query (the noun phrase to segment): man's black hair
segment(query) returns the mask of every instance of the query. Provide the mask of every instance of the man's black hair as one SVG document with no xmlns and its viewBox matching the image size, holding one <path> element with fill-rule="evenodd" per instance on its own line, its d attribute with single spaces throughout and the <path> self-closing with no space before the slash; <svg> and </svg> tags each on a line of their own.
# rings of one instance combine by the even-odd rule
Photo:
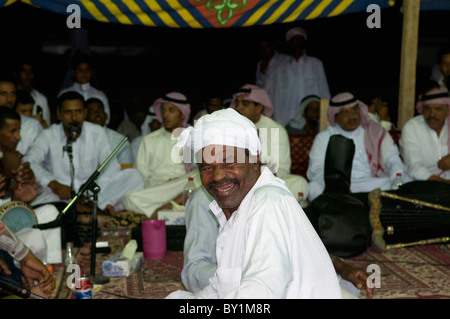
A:
<svg viewBox="0 0 450 319">
<path fill-rule="evenodd" d="M 6 123 L 6 120 L 11 119 L 20 121 L 21 119 L 20 115 L 13 109 L 9 107 L 5 106 L 0 106 L 0 129 L 3 129 Z"/>
<path fill-rule="evenodd" d="M 57 99 L 57 106 L 58 110 L 60 110 L 63 102 L 67 100 L 80 100 L 83 102 L 83 106 L 85 104 L 84 101 L 84 97 L 79 93 L 75 91 L 67 91 L 59 96 Z"/>
</svg>

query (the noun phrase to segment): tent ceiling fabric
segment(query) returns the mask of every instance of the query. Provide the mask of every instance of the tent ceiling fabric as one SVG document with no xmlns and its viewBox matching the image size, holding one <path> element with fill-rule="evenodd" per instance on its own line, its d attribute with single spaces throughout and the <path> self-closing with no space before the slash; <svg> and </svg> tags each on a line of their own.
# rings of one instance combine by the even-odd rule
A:
<svg viewBox="0 0 450 319">
<path fill-rule="evenodd" d="M 138 25 L 178 28 L 214 28 L 241 27 L 257 25 L 267 25 L 277 23 L 287 23 L 302 20 L 329 17 L 345 14 L 366 11 L 369 5 L 376 4 L 382 9 L 395 5 L 395 1 L 391 0 L 246 0 L 81 0 L 77 1 L 71 0 L 20 0 L 22 2 L 53 12 L 66 15 L 70 15 L 73 11 L 66 12 L 68 5 L 75 4 L 79 6 L 82 18 L 105 22 Z M 0 0 L 0 7 L 9 5 L 19 0 Z"/>
</svg>

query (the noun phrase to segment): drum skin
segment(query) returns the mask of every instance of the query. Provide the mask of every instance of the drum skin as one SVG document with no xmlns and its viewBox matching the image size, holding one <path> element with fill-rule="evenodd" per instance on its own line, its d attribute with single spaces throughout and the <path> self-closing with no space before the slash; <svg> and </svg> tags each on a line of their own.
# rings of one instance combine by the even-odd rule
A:
<svg viewBox="0 0 450 319">
<path fill-rule="evenodd" d="M 0 221 L 4 223 L 14 234 L 24 228 L 31 228 L 37 224 L 37 218 L 34 212 L 29 205 L 23 202 L 17 201 L 10 201 L 0 206 Z"/>
</svg>

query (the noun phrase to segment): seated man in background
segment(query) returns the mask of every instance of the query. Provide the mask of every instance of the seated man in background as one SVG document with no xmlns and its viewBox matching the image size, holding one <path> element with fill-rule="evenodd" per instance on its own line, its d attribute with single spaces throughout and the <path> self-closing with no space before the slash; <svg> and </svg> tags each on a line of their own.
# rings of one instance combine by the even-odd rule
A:
<svg viewBox="0 0 450 319">
<path fill-rule="evenodd" d="M 200 185 L 198 170 L 196 167 L 182 161 L 173 161 L 172 154 L 177 141 L 174 137 L 179 135 L 181 130 L 187 127 L 190 114 L 190 105 L 185 95 L 178 92 L 171 92 L 156 100 L 153 105 L 156 116 L 159 122 L 163 123 L 163 127 L 144 136 L 141 140 L 135 163 L 135 167 L 141 172 L 145 179 L 145 184 L 144 189 L 128 194 L 124 200 L 125 208 L 130 211 L 144 214 L 149 218 L 157 219 L 157 211 L 164 209 L 171 209 L 173 204 L 171 201 L 179 205 L 183 205 L 183 191 L 189 177 L 193 177 L 196 187 Z"/>
<path fill-rule="evenodd" d="M 104 128 L 110 144 L 112 150 L 119 145 L 125 136 L 114 130 L 106 127 L 106 121 L 107 115 L 104 110 L 103 103 L 100 99 L 94 98 L 89 98 L 85 103 L 87 110 L 87 115 L 86 120 L 92 123 L 97 124 Z M 131 149 L 130 142 L 127 140 L 118 152 L 117 155 L 117 159 L 123 168 L 129 168 L 133 167 L 134 162 L 134 158 Z"/>
<path fill-rule="evenodd" d="M 404 181 L 408 181 L 398 149 L 389 133 L 378 123 L 370 119 L 367 106 L 350 93 L 345 92 L 337 95 L 331 99 L 327 113 L 330 126 L 316 136 L 311 149 L 307 175 L 309 181 L 309 200 L 312 201 L 324 191 L 325 187 L 324 173 L 325 155 L 329 140 L 332 135 L 340 135 L 353 140 L 355 147 L 351 172 L 351 192 L 369 192 L 375 189 L 390 190 L 392 182 L 398 173 L 402 174 Z"/>
<path fill-rule="evenodd" d="M 51 123 L 51 115 L 50 110 L 48 104 L 48 100 L 46 96 L 35 88 L 34 85 L 35 74 L 34 63 L 30 58 L 28 58 L 19 61 L 16 66 L 16 70 L 14 72 L 15 77 L 17 80 L 17 89 L 25 91 L 29 93 L 33 99 L 33 103 L 32 112 L 31 116 L 37 119 L 41 124 L 43 128 L 47 128 Z"/>
<path fill-rule="evenodd" d="M 299 111 L 297 115 L 292 119 L 291 119 L 286 127 L 288 134 L 316 134 L 319 132 L 320 106 L 320 98 L 316 95 L 309 95 L 301 100 Z"/>
<path fill-rule="evenodd" d="M 274 176 L 267 166 L 260 162 L 261 145 L 255 125 L 250 120 L 229 108 L 201 117 L 196 123 L 193 129 L 183 131 L 180 136 L 178 146 L 187 149 L 192 149 L 192 154 L 198 164 L 203 186 L 215 200 L 208 205 L 220 224 L 216 244 L 217 268 L 206 287 L 195 293 L 180 291 L 173 292 L 166 298 L 257 298 L 342 298 L 341 290 L 329 255 L 297 201 L 281 179 Z"/>
<path fill-rule="evenodd" d="M 448 93 L 437 87 L 426 92 L 418 103 L 416 107 L 420 115 L 411 119 L 404 125 L 399 143 L 401 152 L 408 175 L 414 180 L 432 180 L 450 183 L 450 140 L 449 136 L 450 132 L 450 99 Z"/>
<path fill-rule="evenodd" d="M 20 153 L 16 150 L 20 137 L 21 118 L 17 112 L 10 108 L 4 106 L 0 108 L 0 151 L 2 155 L 0 159 L 0 165 L 1 171 L 0 178 L 1 182 L 0 189 L 0 205 L 23 206 L 22 202 L 31 204 L 36 197 L 40 186 L 37 182 L 33 172 L 30 168 L 30 163 L 23 161 Z M 40 260 L 47 263 L 52 264 L 61 262 L 61 226 L 43 230 L 32 228 L 33 225 L 27 225 L 24 220 L 22 224 L 28 226 L 18 230 L 16 235 L 29 247 Z M 44 205 L 32 210 L 34 211 L 38 224 L 43 224 L 55 220 L 59 213 L 54 205 Z"/>
<path fill-rule="evenodd" d="M 221 91 L 217 89 L 210 89 L 206 94 L 202 103 L 203 108 L 199 111 L 197 113 L 193 118 L 194 122 L 200 118 L 202 116 L 206 114 L 210 114 L 216 111 L 224 108 L 223 103 L 223 96 Z"/>
<path fill-rule="evenodd" d="M 57 117 L 62 122 L 53 125 L 42 131 L 23 160 L 29 161 L 37 179 L 44 188 L 43 192 L 35 200 L 33 204 L 56 201 L 70 201 L 78 191 L 99 168 L 111 154 L 113 149 L 111 147 L 104 129 L 98 125 L 85 121 L 87 113 L 83 98 L 78 92 L 68 91 L 58 98 Z M 98 206 L 100 210 L 113 214 L 118 211 L 123 209 L 122 199 L 129 193 L 143 188 L 144 182 L 142 175 L 136 170 L 122 170 L 117 158 L 113 157 L 108 164 L 107 168 L 103 169 L 96 180 L 96 184 L 101 188 L 98 197 Z"/>
<path fill-rule="evenodd" d="M 77 51 L 74 55 L 71 62 L 71 73 L 73 80 L 73 84 L 69 87 L 62 90 L 58 93 L 58 97 L 66 92 L 73 91 L 77 92 L 82 95 L 85 101 L 91 98 L 96 98 L 100 99 L 103 103 L 104 109 L 107 115 L 106 124 L 109 124 L 111 117 L 111 112 L 109 104 L 109 100 L 106 94 L 101 90 L 93 86 L 91 82 L 93 79 L 93 65 L 92 61 L 91 56 L 83 52 Z"/>
<path fill-rule="evenodd" d="M 17 150 L 23 155 L 27 153 L 37 136 L 43 129 L 42 125 L 35 119 L 24 115 L 20 115 L 21 121 L 20 134 L 21 138 L 17 146 Z M 16 101 L 16 86 L 13 78 L 9 76 L 0 76 L 0 106 L 6 106 L 12 109 L 16 108 L 15 107 Z"/>
<path fill-rule="evenodd" d="M 273 108 L 269 96 L 265 90 L 257 86 L 250 84 L 246 84 L 233 95 L 233 99 L 230 106 L 253 122 L 257 128 L 262 146 L 261 161 L 266 164 L 275 175 L 285 181 L 288 187 L 296 199 L 299 193 L 303 193 L 305 199 L 308 195 L 308 183 L 305 178 L 299 175 L 291 174 L 291 165 L 290 144 L 288 135 L 286 129 L 280 124 L 271 119 Z"/>
</svg>

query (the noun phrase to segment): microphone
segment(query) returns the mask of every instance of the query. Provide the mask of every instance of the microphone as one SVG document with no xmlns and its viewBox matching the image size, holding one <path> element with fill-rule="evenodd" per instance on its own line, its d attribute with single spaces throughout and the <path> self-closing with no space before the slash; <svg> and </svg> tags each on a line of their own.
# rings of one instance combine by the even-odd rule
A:
<svg viewBox="0 0 450 319">
<path fill-rule="evenodd" d="M 77 133 L 81 130 L 80 129 L 76 124 L 74 124 L 70 127 L 69 132 L 69 136 L 67 137 L 66 144 L 63 148 L 63 154 L 65 150 L 66 151 L 70 154 L 72 150 L 72 143 L 75 142 Z"/>
</svg>

